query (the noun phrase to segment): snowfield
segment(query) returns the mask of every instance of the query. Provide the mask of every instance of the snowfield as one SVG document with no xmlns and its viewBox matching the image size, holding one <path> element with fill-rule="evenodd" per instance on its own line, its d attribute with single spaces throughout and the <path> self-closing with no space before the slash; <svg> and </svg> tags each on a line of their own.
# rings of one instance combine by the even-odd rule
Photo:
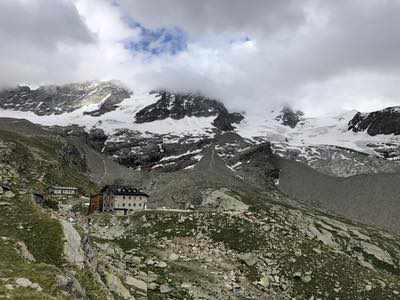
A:
<svg viewBox="0 0 400 300">
<path fill-rule="evenodd" d="M 25 119 L 35 123 L 47 126 L 52 126 L 56 125 L 65 126 L 74 124 L 85 127 L 86 131 L 92 128 L 100 128 L 104 130 L 106 134 L 111 135 L 118 129 L 125 128 L 127 129 L 160 134 L 183 135 L 187 134 L 196 135 L 210 135 L 210 130 L 213 128 L 212 123 L 215 117 L 186 117 L 180 120 L 168 119 L 139 124 L 135 123 L 135 114 L 145 107 L 154 103 L 158 100 L 158 96 L 145 93 L 133 96 L 121 102 L 116 110 L 94 117 L 83 113 L 97 110 L 107 98 L 106 97 L 97 103 L 88 104 L 72 112 L 56 115 L 40 116 L 30 112 L 0 109 L 0 117 L 10 118 Z"/>
<path fill-rule="evenodd" d="M 241 136 L 251 139 L 259 138 L 255 140 L 267 140 L 277 144 L 285 144 L 289 147 L 300 149 L 304 147 L 314 146 L 329 145 L 346 148 L 370 154 L 374 154 L 373 150 L 366 145 L 371 144 L 384 144 L 389 143 L 400 144 L 400 137 L 393 135 L 383 135 L 371 136 L 364 132 L 360 132 L 356 133 L 348 130 L 348 123 L 358 111 L 350 110 L 337 115 L 329 115 L 311 118 L 306 118 L 298 123 L 295 128 L 284 126 L 275 120 L 275 116 L 273 112 L 267 111 L 262 115 L 257 115 L 249 116 L 238 126 L 237 131 Z"/>
<path fill-rule="evenodd" d="M 392 135 L 384 135 L 370 136 L 364 132 L 355 133 L 347 130 L 348 124 L 357 111 L 347 111 L 337 115 L 330 115 L 312 118 L 305 118 L 293 129 L 287 126 L 283 126 L 276 118 L 278 110 L 266 110 L 256 115 L 248 115 L 237 127 L 236 132 L 243 137 L 257 142 L 266 141 L 291 147 L 301 150 L 305 147 L 327 145 L 338 146 L 374 155 L 374 150 L 366 145 L 371 144 L 384 144 L 389 143 L 400 144 L 400 137 Z M 49 126 L 57 125 L 64 126 L 75 124 L 84 127 L 88 131 L 92 128 L 102 128 L 107 135 L 111 136 L 119 129 L 126 129 L 138 131 L 144 134 L 167 134 L 171 136 L 213 137 L 213 122 L 216 116 L 206 117 L 188 117 L 178 120 L 169 118 L 162 120 L 139 124 L 135 123 L 135 116 L 141 109 L 158 101 L 160 97 L 156 94 L 138 93 L 124 100 L 119 104 L 117 109 L 99 116 L 93 116 L 83 113 L 94 111 L 100 108 L 101 104 L 106 101 L 109 95 L 107 95 L 96 103 L 87 103 L 82 107 L 72 112 L 55 115 L 40 116 L 30 112 L 0 109 L 0 117 L 26 119 L 34 123 Z"/>
</svg>

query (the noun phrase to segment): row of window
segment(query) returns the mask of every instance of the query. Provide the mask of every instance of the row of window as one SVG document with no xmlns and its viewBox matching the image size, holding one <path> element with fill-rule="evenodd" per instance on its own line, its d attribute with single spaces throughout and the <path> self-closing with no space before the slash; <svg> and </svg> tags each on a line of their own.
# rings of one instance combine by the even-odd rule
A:
<svg viewBox="0 0 400 300">
<path fill-rule="evenodd" d="M 75 194 L 77 193 L 73 190 L 55 190 L 51 192 L 54 194 L 60 194 L 58 195 L 64 194 L 68 194 L 73 195 L 71 194 Z"/>
<path fill-rule="evenodd" d="M 128 206 L 131 207 L 131 206 L 136 207 L 136 203 L 132 203 L 134 204 L 132 206 L 131 203 L 128 203 Z M 138 207 L 142 207 L 142 203 L 140 203 L 139 202 Z M 124 203 L 121 205 L 124 207 L 127 205 Z"/>
<path fill-rule="evenodd" d="M 122 196 L 122 199 L 125 199 L 123 200 L 128 199 L 130 200 L 136 198 L 143 199 L 143 197 L 141 196 Z"/>
<path fill-rule="evenodd" d="M 128 204 L 127 206 L 124 202 L 122 205 L 122 207 L 133 207 L 131 206 L 136 207 L 136 206 L 140 207 L 141 208 L 142 206 L 145 207 L 145 204 L 140 203 L 139 202 L 137 206 L 136 204 L 137 203 L 130 204 L 132 203 L 128 203 Z M 113 206 L 106 203 L 104 203 L 104 208 L 110 208 Z"/>
</svg>

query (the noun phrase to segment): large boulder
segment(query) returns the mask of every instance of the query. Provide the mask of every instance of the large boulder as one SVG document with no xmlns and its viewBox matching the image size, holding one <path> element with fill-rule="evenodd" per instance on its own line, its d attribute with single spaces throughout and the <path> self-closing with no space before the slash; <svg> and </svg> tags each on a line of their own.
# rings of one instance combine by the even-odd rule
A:
<svg viewBox="0 0 400 300">
<path fill-rule="evenodd" d="M 72 225 L 72 224 L 62 219 L 61 223 L 63 230 L 65 238 L 64 249 L 64 258 L 70 263 L 77 266 L 78 268 L 82 269 L 84 265 L 84 253 L 81 246 L 81 238 L 79 234 Z"/>
<path fill-rule="evenodd" d="M 72 274 L 64 275 L 57 274 L 56 277 L 57 287 L 62 290 L 74 296 L 79 299 L 83 299 L 86 297 L 86 293 L 79 282 Z"/>
<path fill-rule="evenodd" d="M 130 286 L 131 286 L 136 289 L 147 292 L 147 283 L 142 280 L 129 276 L 127 276 L 125 280 L 125 283 Z"/>
<path fill-rule="evenodd" d="M 130 294 L 129 290 L 124 286 L 119 278 L 111 273 L 107 272 L 105 272 L 104 276 L 105 282 L 110 291 L 116 294 L 123 299 L 134 299 Z"/>
</svg>

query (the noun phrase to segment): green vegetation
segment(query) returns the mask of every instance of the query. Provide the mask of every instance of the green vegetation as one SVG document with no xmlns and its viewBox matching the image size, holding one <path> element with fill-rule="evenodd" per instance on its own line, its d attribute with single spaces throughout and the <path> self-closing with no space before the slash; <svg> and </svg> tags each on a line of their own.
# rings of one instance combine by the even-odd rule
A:
<svg viewBox="0 0 400 300">
<path fill-rule="evenodd" d="M 33 136 L 33 137 L 21 135 L 14 132 L 0 130 L 0 139 L 11 145 L 12 149 L 10 156 L 6 158 L 7 162 L 15 168 L 20 176 L 26 181 L 26 186 L 39 190 L 45 190 L 49 185 L 60 184 L 68 186 L 74 186 L 78 187 L 83 191 L 87 193 L 93 192 L 97 189 L 96 185 L 91 182 L 83 171 L 76 167 L 72 162 L 70 164 L 63 156 L 63 150 L 65 146 L 65 141 L 53 136 Z"/>
<path fill-rule="evenodd" d="M 45 199 L 43 206 L 54 210 L 58 210 L 59 208 L 59 202 L 55 200 L 47 198 L 48 199 Z"/>
<path fill-rule="evenodd" d="M 0 268 L 1 277 L 9 279 L 0 286 L 0 297 L 7 295 L 10 295 L 11 299 L 55 299 L 50 297 L 56 295 L 58 299 L 67 299 L 61 295 L 54 277 L 61 272 L 59 269 L 53 265 L 39 262 L 28 262 L 23 259 L 16 249 L 16 239 L 8 239 L 3 237 L 0 241 Z M 34 283 L 38 283 L 43 290 L 42 291 L 38 291 L 31 288 L 20 288 L 10 291 L 5 288 L 5 284 L 15 284 L 15 279 L 20 277 L 27 278 Z"/>
<path fill-rule="evenodd" d="M 62 256 L 63 248 L 63 234 L 61 226 L 57 220 L 50 218 L 50 216 L 31 203 L 30 199 L 26 199 L 27 197 L 18 196 L 12 199 L 12 204 L 4 207 L 0 210 L 0 222 L 3 226 L 0 226 L 0 235 L 18 240 L 22 240 L 33 255 L 37 261 L 60 266 L 63 262 Z"/>
<path fill-rule="evenodd" d="M 258 228 L 252 223 L 246 220 L 240 218 L 234 217 L 228 218 L 230 217 L 226 215 L 222 215 L 215 219 L 215 223 L 210 232 L 210 237 L 215 241 L 224 243 L 226 247 L 240 252 L 255 251 L 259 249 L 263 246 L 264 237 Z"/>
<path fill-rule="evenodd" d="M 107 294 L 104 289 L 97 281 L 93 274 L 91 272 L 83 270 L 76 270 L 76 278 L 80 283 L 85 290 L 87 299 L 93 300 L 100 299 L 107 299 Z"/>
</svg>

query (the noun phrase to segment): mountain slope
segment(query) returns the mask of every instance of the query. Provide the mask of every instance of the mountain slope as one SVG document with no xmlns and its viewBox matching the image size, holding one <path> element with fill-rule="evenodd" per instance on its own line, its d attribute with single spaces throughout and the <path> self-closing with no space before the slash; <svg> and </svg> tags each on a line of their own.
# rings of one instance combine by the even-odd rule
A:
<svg viewBox="0 0 400 300">
<path fill-rule="evenodd" d="M 279 160 L 279 167 L 281 170 L 279 188 L 290 196 L 309 205 L 367 224 L 378 226 L 394 232 L 400 232 L 400 221 L 398 217 L 400 213 L 400 187 L 398 183 L 400 180 L 400 173 L 388 174 L 383 173 L 379 174 L 358 175 L 345 178 L 339 178 L 322 174 L 303 164 L 287 160 Z"/>
<path fill-rule="evenodd" d="M 90 135 L 77 126 L 61 127 L 42 127 L 23 120 L 0 119 L 3 131 L 0 131 L 2 168 L 1 176 L 12 182 L 12 194 L 0 194 L 2 228 L 0 230 L 0 255 L 9 259 L 0 261 L 0 271 L 3 279 L 0 283 L 0 297 L 29 299 L 130 299 L 209 299 L 252 298 L 309 299 L 313 297 L 351 299 L 396 299 L 399 294 L 399 237 L 385 231 L 322 213 L 285 196 L 274 185 L 277 162 L 269 143 L 252 144 L 233 132 L 217 135 L 194 156 L 202 156 L 189 168 L 163 172 L 159 170 L 129 170 L 133 177 L 125 179 L 151 194 L 151 204 L 154 210 L 140 211 L 131 216 L 116 216 L 108 214 L 97 214 L 87 217 L 76 212 L 74 224 L 69 223 L 66 214 L 35 206 L 25 192 L 54 183 L 57 175 L 57 184 L 76 185 L 85 193 L 92 191 L 90 158 L 100 163 L 102 154 L 95 151 Z M 24 242 L 28 251 L 36 261 L 29 261 L 27 252 L 19 250 L 20 241 Z M 19 285 L 25 278 L 31 282 L 26 288 Z M 75 256 L 71 257 L 64 249 L 72 249 Z M 236 161 L 243 162 L 236 166 L 230 164 Z M 120 170 L 110 169 L 115 176 Z"/>
</svg>

